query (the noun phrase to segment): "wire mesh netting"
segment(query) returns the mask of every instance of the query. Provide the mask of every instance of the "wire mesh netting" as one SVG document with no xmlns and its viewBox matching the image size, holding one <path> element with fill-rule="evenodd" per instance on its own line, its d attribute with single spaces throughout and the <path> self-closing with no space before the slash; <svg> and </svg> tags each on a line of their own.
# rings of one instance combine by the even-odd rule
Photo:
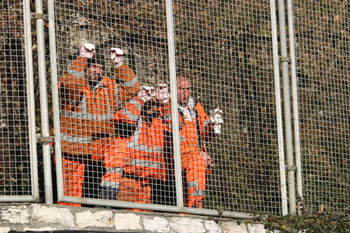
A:
<svg viewBox="0 0 350 233">
<path fill-rule="evenodd" d="M 205 143 L 209 154 L 214 159 L 214 166 L 210 169 L 212 173 L 207 175 L 206 197 L 204 201 L 204 208 L 213 208 L 232 211 L 249 212 L 261 211 L 268 213 L 279 213 L 280 207 L 279 171 L 278 156 L 273 69 L 270 12 L 269 1 L 197 1 L 196 4 L 182 1 L 174 1 L 174 15 L 175 27 L 177 72 L 189 74 L 192 80 L 193 92 L 192 96 L 201 102 L 208 114 L 217 107 L 222 107 L 225 121 L 222 127 L 222 134 Z"/>
<path fill-rule="evenodd" d="M 168 82 L 167 71 L 168 67 L 167 51 L 165 2 L 125 1 L 97 1 L 93 2 L 77 1 L 56 1 L 55 9 L 57 30 L 56 35 L 58 57 L 59 87 L 61 118 L 62 151 L 64 195 L 100 199 L 107 199 L 151 204 L 152 180 L 165 180 L 165 164 L 162 153 L 164 146 L 164 124 L 160 123 L 156 103 L 151 101 L 146 104 L 137 94 L 141 86 L 152 86 L 161 81 Z M 93 45 L 95 54 L 90 52 Z"/>
<path fill-rule="evenodd" d="M 348 212 L 350 204 L 349 179 L 350 170 L 349 155 L 349 141 L 350 137 L 349 126 L 349 73 L 350 69 L 349 58 L 350 35 L 348 30 L 349 24 L 349 13 L 350 3 L 346 1 L 295 1 L 295 28 L 298 84 L 300 117 L 302 166 L 303 172 L 303 193 L 305 200 L 305 210 L 314 213 L 318 212 L 341 213 Z"/>
<path fill-rule="evenodd" d="M 60 121 L 60 153 L 55 156 L 63 167 L 57 169 L 64 182 L 60 186 L 65 197 L 82 197 L 91 200 L 111 200 L 176 207 L 175 165 L 173 141 L 179 141 L 181 169 L 183 200 L 186 207 L 235 212 L 281 214 L 281 198 L 276 113 L 270 9 L 270 1 L 229 1 L 199 0 L 195 2 L 173 0 L 174 31 L 177 90 L 170 90 L 169 49 L 167 29 L 166 1 L 153 0 L 99 1 L 64 0 L 55 2 L 55 20 Z M 303 195 L 305 211 L 341 213 L 349 210 L 349 100 L 349 32 L 348 27 L 350 3 L 346 1 L 294 1 L 294 7 L 302 164 Z M 0 39 L 1 102 L 0 115 L 0 193 L 1 197 L 32 195 L 31 150 L 29 136 L 28 95 L 26 75 L 25 39 L 22 1 L 3 1 L 0 5 L 1 28 Z M 173 135 L 170 93 L 176 91 L 178 100 L 175 107 L 178 111 L 179 135 Z M 34 76 L 37 77 L 38 61 L 34 52 L 33 60 Z M 37 106 L 35 122 L 40 131 L 40 110 Z M 94 203 L 118 206 L 120 202 L 101 202 Z M 35 85 L 35 101 L 39 102 L 38 85 Z M 86 200 L 72 198 L 74 203 L 86 203 Z M 220 129 L 217 123 L 221 123 L 220 110 L 224 119 Z M 31 31 L 35 43 L 36 30 Z M 49 105 L 56 101 L 49 98 Z M 46 30 L 44 39 L 49 40 Z"/>
<path fill-rule="evenodd" d="M 165 1 L 63 1 L 55 2 L 56 39 L 59 82 L 63 186 L 64 196 L 128 201 L 176 206 L 173 141 L 170 102 L 164 103 L 157 95 L 149 101 L 144 102 L 151 90 L 146 89 L 139 93 L 139 86 L 155 86 L 155 93 L 166 93 L 163 86 L 155 84 L 163 82 L 169 86 L 168 49 Z M 173 8 L 174 14 L 176 57 L 176 70 L 178 77 L 179 134 L 185 206 L 227 211 L 280 213 L 279 173 L 270 17 L 269 1 L 221 1 L 197 1 L 195 5 L 190 2 L 174 1 Z M 224 120 L 220 136 L 215 136 L 210 111 L 219 107 L 223 110 Z"/>
<path fill-rule="evenodd" d="M 0 110 L 0 195 L 3 196 L 21 195 L 19 196 L 31 195 L 31 177 L 30 160 L 28 110 L 27 85 L 25 65 L 25 52 L 24 47 L 25 43 L 24 32 L 23 6 L 21 1 L 4 1 L 0 3 L 0 31 L 0 49 L 1 53 L 0 64 L 0 83 L 1 87 L 0 100 L 1 105 Z"/>
</svg>

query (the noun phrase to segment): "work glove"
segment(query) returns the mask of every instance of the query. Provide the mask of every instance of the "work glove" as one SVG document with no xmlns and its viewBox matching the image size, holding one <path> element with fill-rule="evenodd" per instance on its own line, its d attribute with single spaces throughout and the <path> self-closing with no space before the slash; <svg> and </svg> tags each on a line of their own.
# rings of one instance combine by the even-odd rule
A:
<svg viewBox="0 0 350 233">
<path fill-rule="evenodd" d="M 221 127 L 222 123 L 224 123 L 222 115 L 222 110 L 219 108 L 214 109 L 216 110 L 211 110 L 210 113 L 210 120 L 213 126 L 214 131 L 216 134 L 220 134 L 221 132 Z"/>
<path fill-rule="evenodd" d="M 111 48 L 110 51 L 110 57 L 116 68 L 120 67 L 123 63 L 123 55 L 124 55 L 123 51 L 119 48 Z"/>
<path fill-rule="evenodd" d="M 155 93 L 155 99 L 160 103 L 167 103 L 169 99 L 169 93 L 167 84 L 162 81 L 162 82 L 156 84 Z"/>
<path fill-rule="evenodd" d="M 91 59 L 95 54 L 95 46 L 93 44 L 89 43 L 84 43 L 81 47 L 80 52 L 80 56 L 84 57 L 85 58 Z"/>
<path fill-rule="evenodd" d="M 141 86 L 140 91 L 138 93 L 138 97 L 141 98 L 141 99 L 144 103 L 150 100 L 155 96 L 154 92 L 154 88 L 149 86 Z"/>
</svg>

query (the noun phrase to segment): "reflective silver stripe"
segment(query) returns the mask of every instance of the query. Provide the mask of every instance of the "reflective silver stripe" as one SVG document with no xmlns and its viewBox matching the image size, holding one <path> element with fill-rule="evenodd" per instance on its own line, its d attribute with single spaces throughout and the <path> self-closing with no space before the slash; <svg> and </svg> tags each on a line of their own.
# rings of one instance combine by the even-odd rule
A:
<svg viewBox="0 0 350 233">
<path fill-rule="evenodd" d="M 108 90 L 106 94 L 106 95 L 108 107 L 108 114 L 97 114 L 97 119 L 101 121 L 101 120 L 104 121 L 113 119 L 113 116 L 109 100 Z M 100 84 L 102 85 L 102 81 Z"/>
<path fill-rule="evenodd" d="M 180 136 L 179 139 L 181 141 L 185 141 L 186 140 L 185 136 Z"/>
<path fill-rule="evenodd" d="M 109 173 L 123 173 L 123 168 L 121 167 L 108 167 L 107 169 L 106 167 L 106 172 Z"/>
<path fill-rule="evenodd" d="M 85 92 L 83 92 L 83 97 L 81 101 L 81 112 L 70 112 L 63 110 L 62 111 L 63 116 L 76 119 L 85 120 L 100 120 L 104 121 L 113 119 L 113 115 L 111 109 L 108 94 L 107 92 L 106 98 L 107 96 L 108 110 L 108 114 L 92 114 L 87 112 L 86 99 Z"/>
<path fill-rule="evenodd" d="M 186 183 L 188 184 L 188 188 L 196 187 L 194 192 L 190 195 L 195 196 L 205 196 L 205 190 L 198 190 L 199 183 L 198 180 L 196 180 Z"/>
<path fill-rule="evenodd" d="M 113 119 L 113 114 L 99 114 L 97 115 L 98 119 L 98 120 L 102 121 L 111 120 Z"/>
<path fill-rule="evenodd" d="M 84 71 L 80 71 L 80 72 L 73 69 L 69 69 L 68 72 L 68 74 L 75 76 L 79 78 L 83 78 L 85 76 L 85 72 Z"/>
<path fill-rule="evenodd" d="M 161 163 L 151 161 L 143 160 L 131 159 L 129 163 L 129 165 L 133 166 L 148 167 L 156 168 L 160 168 L 162 167 Z"/>
<path fill-rule="evenodd" d="M 110 181 L 102 180 L 100 184 L 101 187 L 110 187 L 114 188 L 118 190 L 120 185 L 120 182 L 114 182 Z"/>
<path fill-rule="evenodd" d="M 88 113 L 76 112 L 70 112 L 63 110 L 61 111 L 62 115 L 68 118 L 71 118 L 83 120 L 97 120 L 97 115 Z"/>
<path fill-rule="evenodd" d="M 129 88 L 134 87 L 134 85 L 138 82 L 138 78 L 136 75 L 131 81 L 125 82 L 122 84 L 121 83 L 122 86 L 131 87 Z"/>
<path fill-rule="evenodd" d="M 193 196 L 205 196 L 205 190 L 196 190 L 191 194 L 189 195 Z"/>
<path fill-rule="evenodd" d="M 128 117 L 131 121 L 136 121 L 141 117 L 138 115 L 133 114 L 125 108 L 123 109 L 122 110 L 122 114 L 123 114 Z"/>
<path fill-rule="evenodd" d="M 140 116 L 138 115 L 133 114 L 125 108 L 123 108 L 122 113 L 127 116 L 130 120 L 135 121 L 139 120 Z M 134 104 L 137 109 L 137 110 L 141 111 L 142 107 L 142 105 L 137 101 L 133 99 L 132 98 L 129 102 L 129 104 Z"/>
<path fill-rule="evenodd" d="M 86 99 L 85 92 L 84 90 L 83 95 L 83 97 L 81 101 L 81 112 L 83 113 L 87 113 Z"/>
<path fill-rule="evenodd" d="M 91 137 L 85 138 L 87 137 L 78 137 L 70 136 L 62 134 L 61 135 L 61 140 L 64 141 L 74 143 L 91 143 L 92 141 Z"/>
<path fill-rule="evenodd" d="M 133 99 L 132 98 L 129 102 L 130 104 L 134 104 L 135 105 L 137 109 L 141 111 L 142 107 L 142 105 L 137 101 Z"/>
<path fill-rule="evenodd" d="M 71 118 L 83 120 L 109 120 L 113 119 L 113 115 L 111 114 L 92 114 L 88 113 L 74 112 L 70 112 L 63 110 L 61 112 L 63 116 L 68 117 L 66 118 Z"/>
<path fill-rule="evenodd" d="M 204 121 L 203 126 L 204 126 L 210 123 L 212 121 L 208 120 L 206 121 Z"/>
<path fill-rule="evenodd" d="M 156 153 L 162 153 L 163 151 L 163 149 L 158 147 L 154 147 L 152 148 L 145 146 L 147 145 L 142 145 L 136 144 L 136 145 L 132 142 L 128 143 L 128 145 L 129 148 L 141 151 L 151 153 L 155 152 Z"/>
<path fill-rule="evenodd" d="M 196 189 L 198 189 L 198 180 L 193 180 L 195 181 L 188 182 L 188 188 L 197 187 Z"/>
<path fill-rule="evenodd" d="M 135 132 L 132 138 L 131 142 L 128 142 L 128 146 L 129 148 L 133 148 L 137 146 L 138 145 L 139 135 L 141 130 L 142 124 L 142 118 L 140 118 L 137 125 Z"/>
</svg>

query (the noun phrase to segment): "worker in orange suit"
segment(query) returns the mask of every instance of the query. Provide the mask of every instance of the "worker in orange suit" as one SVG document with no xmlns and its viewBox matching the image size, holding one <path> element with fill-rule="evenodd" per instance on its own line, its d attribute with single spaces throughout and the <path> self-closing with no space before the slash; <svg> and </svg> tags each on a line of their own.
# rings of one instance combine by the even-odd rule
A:
<svg viewBox="0 0 350 233">
<path fill-rule="evenodd" d="M 164 137 L 164 129 L 165 125 L 159 115 L 157 108 L 153 108 L 155 103 L 152 99 L 154 95 L 154 90 L 152 87 L 142 86 L 137 96 L 128 102 L 123 109 L 114 114 L 114 119 L 116 123 L 123 122 L 134 125 L 133 135 L 129 137 L 119 137 L 115 139 L 114 144 L 103 152 L 104 164 L 107 172 L 103 177 L 101 183 L 102 190 L 101 194 L 101 198 L 111 200 L 128 201 L 140 203 L 151 203 L 151 187 L 149 183 L 153 179 L 165 180 L 165 166 L 163 157 Z"/>
<path fill-rule="evenodd" d="M 221 126 L 223 122 L 222 115 L 222 110 L 218 108 L 212 111 L 210 117 L 206 114 L 202 105 L 191 96 L 191 91 L 192 85 L 189 78 L 187 76 L 179 75 L 177 81 L 177 90 L 179 118 L 179 133 L 181 160 L 182 172 L 183 170 L 186 182 L 183 184 L 184 190 L 184 202 L 186 207 L 197 208 L 202 208 L 202 201 L 205 197 L 206 181 L 206 174 L 209 170 L 208 168 L 213 162 L 206 149 L 203 141 L 212 138 L 212 137 L 221 133 Z M 171 128 L 171 121 L 169 121 L 171 112 L 163 112 L 164 120 Z M 167 88 L 162 88 L 161 93 L 167 93 Z"/>
<path fill-rule="evenodd" d="M 102 61 L 98 61 L 95 56 L 95 46 L 90 43 L 86 43 L 81 46 L 79 57 L 70 65 L 68 72 L 60 79 L 58 86 L 60 101 L 60 120 L 61 138 L 63 181 L 63 190 L 65 196 L 82 197 L 83 189 L 84 173 L 87 161 L 92 161 L 95 149 L 101 147 L 113 138 L 115 133 L 113 117 L 116 107 L 120 106 L 134 95 L 139 89 L 139 84 L 136 76 L 129 67 L 121 65 L 123 53 L 115 48 L 111 48 L 111 57 L 116 69 L 116 76 L 118 83 L 113 79 L 107 78 L 102 75 L 103 70 Z M 81 206 L 80 204 L 64 203 L 59 203 L 68 205 Z M 120 67 L 124 67 L 126 71 L 120 71 Z"/>
</svg>

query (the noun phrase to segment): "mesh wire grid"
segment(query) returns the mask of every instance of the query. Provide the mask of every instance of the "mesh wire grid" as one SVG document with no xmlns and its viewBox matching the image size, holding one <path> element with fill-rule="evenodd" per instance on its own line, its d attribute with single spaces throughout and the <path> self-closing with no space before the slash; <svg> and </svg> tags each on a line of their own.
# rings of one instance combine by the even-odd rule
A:
<svg viewBox="0 0 350 233">
<path fill-rule="evenodd" d="M 232 2 L 200 1 L 195 4 L 174 1 L 175 36 L 177 73 L 189 75 L 192 85 L 192 96 L 200 102 L 207 113 L 218 106 L 223 109 L 225 122 L 220 136 L 206 143 L 206 149 L 215 162 L 210 173 L 206 175 L 206 190 L 202 208 L 248 212 L 280 213 L 280 205 L 277 136 L 275 110 L 269 1 L 248 1 Z M 349 50 L 348 13 L 349 3 L 345 1 L 329 1 L 323 2 L 295 1 L 295 27 L 299 97 L 303 183 L 306 212 L 325 211 L 338 213 L 349 209 L 348 110 L 348 83 L 347 79 Z M 97 1 L 93 2 L 79 1 L 55 1 L 58 66 L 59 78 L 69 70 L 69 65 L 78 57 L 81 43 L 90 42 L 96 45 L 96 58 L 105 66 L 104 76 L 116 79 L 109 57 L 109 47 L 119 47 L 125 52 L 124 61 L 136 74 L 141 85 L 153 85 L 161 80 L 169 83 L 165 7 L 165 3 L 157 1 Z M 1 3 L 1 92 L 0 130 L 1 134 L 1 195 L 30 195 L 30 173 L 27 104 L 25 73 L 22 2 L 9 1 Z M 73 190 L 68 196 L 82 195 L 88 198 L 99 198 L 101 192 L 100 181 L 107 171 L 102 161 L 93 161 L 91 153 L 65 157 L 85 167 L 78 172 L 73 166 L 67 167 L 67 173 L 75 171 L 63 184 Z M 140 185 L 140 178 L 135 174 L 127 174 L 129 189 L 124 189 L 124 200 L 135 201 L 132 191 L 137 193 L 140 200 L 150 200 L 156 204 L 175 205 L 174 184 L 170 180 L 173 164 L 170 145 L 166 144 L 164 148 L 167 156 L 164 162 L 167 166 L 167 182 L 156 179 L 149 180 L 149 190 Z M 123 132 L 135 132 L 134 128 L 123 128 Z M 139 197 L 150 193 L 152 198 Z M 152 141 L 159 141 L 159 134 Z M 96 145 L 105 145 L 109 143 L 101 142 Z M 80 127 L 79 132 L 87 131 Z"/>
<path fill-rule="evenodd" d="M 206 143 L 207 149 L 215 164 L 207 178 L 206 196 L 203 202 L 203 208 L 245 212 L 251 212 L 280 213 L 281 200 L 280 193 L 278 154 L 273 71 L 270 13 L 269 1 L 198 1 L 194 4 L 190 2 L 180 1 L 174 1 L 174 11 L 175 33 L 177 53 L 176 60 L 178 73 L 185 73 L 190 75 L 193 88 L 193 97 L 200 101 L 207 112 L 221 106 L 224 113 L 224 122 L 221 136 L 214 138 Z"/>
<path fill-rule="evenodd" d="M 115 124 L 110 125 L 113 131 L 101 133 L 101 126 L 92 129 L 87 121 L 77 122 L 68 126 L 61 122 L 61 134 L 71 135 L 73 127 L 80 127 L 80 132 L 73 132 L 82 137 L 92 137 L 94 149 L 99 148 L 99 151 L 82 152 L 78 156 L 72 155 L 74 150 L 78 149 L 77 144 L 67 151 L 62 144 L 63 166 L 67 165 L 63 170 L 64 180 L 64 195 L 69 196 L 77 196 L 81 195 L 86 198 L 105 199 L 117 199 L 121 201 L 131 201 L 143 203 L 151 203 L 152 186 L 159 186 L 150 178 L 165 179 L 159 166 L 164 167 L 165 163 L 157 150 L 157 143 L 163 147 L 164 137 L 162 132 L 158 132 L 151 116 L 150 106 L 142 106 L 134 102 L 126 106 L 127 112 L 118 112 L 123 106 L 127 91 L 138 92 L 139 87 L 133 83 L 137 79 L 142 86 L 153 86 L 160 81 L 168 82 L 168 68 L 166 30 L 165 2 L 141 1 L 97 1 L 93 2 L 77 1 L 61 1 L 55 3 L 57 29 L 56 34 L 59 77 L 63 77 L 72 63 L 79 55 L 79 51 L 82 44 L 88 42 L 95 45 L 96 52 L 95 59 L 104 66 L 103 76 L 110 78 L 111 86 L 104 86 L 97 91 L 110 91 L 119 100 L 118 104 L 105 101 L 107 97 L 111 101 L 113 97 L 101 94 L 95 104 L 95 109 L 110 109 L 115 117 Z M 61 116 L 63 111 L 75 111 L 64 105 L 69 97 L 73 100 L 86 101 L 89 114 L 92 110 L 92 103 L 87 99 L 88 91 L 84 91 L 83 96 L 63 83 L 68 81 L 60 78 Z M 110 48 L 119 48 L 124 52 L 123 65 L 115 71 L 115 65 L 110 58 Z M 75 168 L 68 167 L 71 162 L 80 167 L 80 173 L 76 173 Z M 82 111 L 79 101 L 76 111 Z M 142 166 L 146 167 L 143 172 L 137 171 Z M 74 95 L 62 95 L 62 92 L 73 93 Z M 127 86 L 133 87 L 135 85 L 135 89 L 123 89 Z M 75 75 L 73 82 L 80 79 Z M 129 115 L 123 113 L 133 114 L 136 120 Z M 157 196 L 155 188 L 152 196 Z M 101 110 L 99 114 L 108 114 Z M 124 167 L 122 173 L 118 168 Z M 115 196 L 118 188 L 119 196 Z M 99 96 L 91 91 L 93 96 Z M 83 71 L 83 77 L 87 72 Z M 146 107 L 150 112 L 146 113 Z M 143 112 L 134 111 L 138 109 Z M 83 188 L 81 185 L 84 179 Z"/>
<path fill-rule="evenodd" d="M 1 30 L 0 35 L 0 49 L 1 53 L 0 66 L 0 70 L 1 76 L 0 80 L 1 90 L 0 96 L 1 100 L 0 115 L 0 181 L 0 195 L 3 197 L 16 195 L 21 196 L 31 195 L 31 178 L 28 117 L 27 80 L 26 80 L 24 40 L 24 29 L 23 8 L 22 1 L 4 1 L 0 3 Z"/>
<path fill-rule="evenodd" d="M 334 213 L 348 213 L 350 196 L 349 187 L 349 172 L 350 168 L 349 159 L 349 82 L 348 77 L 350 67 L 349 62 L 349 11 L 350 3 L 346 1 L 295 1 L 294 4 L 297 69 L 299 102 L 301 147 L 303 176 L 303 193 L 305 201 L 305 210 L 311 213 L 323 212 Z"/>
<path fill-rule="evenodd" d="M 205 143 L 206 150 L 215 162 L 208 174 L 199 166 L 198 147 L 187 150 L 187 156 L 196 162 L 186 165 L 182 156 L 182 164 L 184 172 L 191 173 L 185 167 L 193 167 L 198 170 L 190 175 L 183 174 L 184 193 L 193 197 L 196 190 L 205 190 L 205 194 L 198 195 L 204 208 L 208 209 L 247 212 L 261 211 L 267 213 L 280 213 L 279 172 L 274 92 L 269 1 L 243 1 L 237 2 L 197 1 L 195 5 L 190 2 L 174 1 L 174 14 L 177 73 L 188 76 L 192 84 L 192 97 L 201 103 L 207 115 L 209 111 L 219 107 L 223 108 L 225 121 L 221 135 Z M 161 80 L 169 83 L 165 1 L 135 1 L 111 1 L 65 1 L 55 2 L 56 26 L 56 36 L 59 78 L 64 76 L 72 62 L 78 57 L 80 46 L 87 41 L 96 46 L 96 59 L 105 66 L 104 76 L 116 80 L 112 63 L 109 57 L 109 49 L 114 46 L 124 50 L 124 61 L 136 74 L 141 85 L 153 85 Z M 135 201 L 175 206 L 175 190 L 173 176 L 173 158 L 171 144 L 171 134 L 139 135 L 151 147 L 162 141 L 164 135 L 164 158 L 146 155 L 136 151 L 123 153 L 123 140 L 130 143 L 130 135 L 135 134 L 135 123 L 121 128 L 122 134 L 128 134 L 123 139 L 110 135 L 108 143 L 99 141 L 96 145 L 102 147 L 109 143 L 112 149 L 103 150 L 100 161 L 92 161 L 93 154 L 85 153 L 75 156 L 62 150 L 62 159 L 70 161 L 64 164 L 64 195 L 92 198 L 110 198 L 101 196 L 101 180 L 113 181 L 114 188 L 120 183 L 120 189 L 124 196 L 119 195 L 118 200 Z M 161 163 L 167 167 L 166 182 L 162 176 L 148 180 L 145 171 L 135 173 L 136 167 L 124 166 L 122 181 L 118 177 L 118 172 L 110 168 L 118 167 L 124 155 L 129 163 L 135 159 Z M 83 96 L 75 94 L 68 97 L 61 96 L 60 102 L 72 97 L 73 101 L 82 100 Z M 85 136 L 89 134 L 87 124 L 74 132 Z M 65 134 L 71 129 L 67 125 L 61 122 L 61 133 Z M 185 136 L 196 136 L 195 130 L 187 129 Z M 193 185 L 196 181 L 200 184 L 192 186 L 192 190 L 184 185 Z M 76 93 L 65 86 L 67 93 Z M 180 143 L 183 156 L 186 150 Z M 185 198 L 185 205 L 192 198 Z M 68 110 L 61 106 L 61 112 Z M 74 145 L 70 149 L 79 150 Z M 160 175 L 164 171 L 156 170 Z M 150 174 L 155 171 L 148 170 Z"/>
</svg>

